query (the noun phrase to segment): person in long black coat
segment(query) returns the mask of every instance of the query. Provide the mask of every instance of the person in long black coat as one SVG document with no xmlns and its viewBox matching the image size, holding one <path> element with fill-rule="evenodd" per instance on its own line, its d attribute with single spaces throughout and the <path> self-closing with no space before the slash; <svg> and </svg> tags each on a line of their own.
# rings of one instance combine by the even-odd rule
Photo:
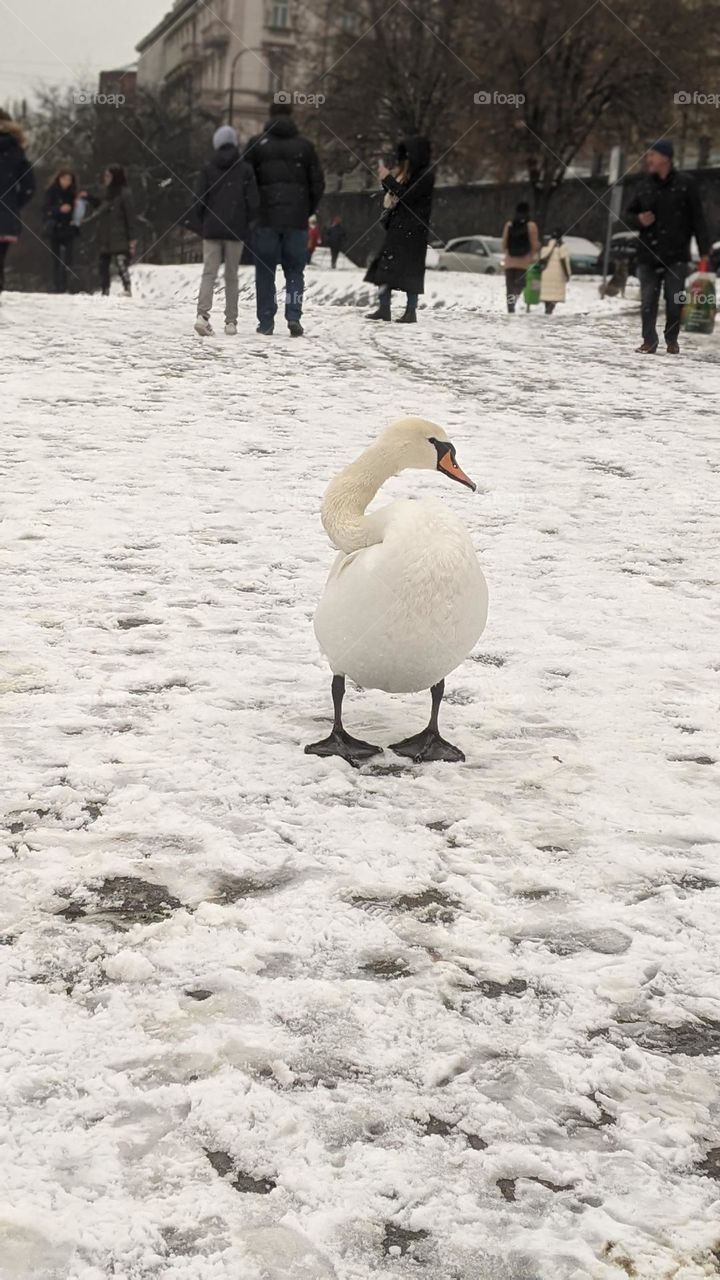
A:
<svg viewBox="0 0 720 1280">
<path fill-rule="evenodd" d="M 398 323 L 415 323 L 418 297 L 424 290 L 425 263 L 433 196 L 434 180 L 429 139 L 415 135 L 400 142 L 397 153 L 398 167 L 393 174 L 382 162 L 377 168 L 385 194 L 383 222 L 386 230 L 384 243 L 380 252 L 370 264 L 365 280 L 380 287 L 379 307 L 367 319 L 390 321 L 391 317 L 391 294 L 393 289 L 403 290 L 407 295 L 406 309 Z"/>
<path fill-rule="evenodd" d="M 135 216 L 131 197 L 127 187 L 127 178 L 124 168 L 118 164 L 111 164 L 105 170 L 102 178 L 104 189 L 103 196 L 87 193 L 88 202 L 96 211 L 84 221 L 94 224 L 99 258 L 99 271 L 102 296 L 110 295 L 111 265 L 114 259 L 126 297 L 132 294 L 129 265 L 136 248 Z"/>
<path fill-rule="evenodd" d="M 73 220 L 74 207 L 78 194 L 78 186 L 75 174 L 70 170 L 63 168 L 58 171 L 46 189 L 42 208 L 43 226 L 53 259 L 53 285 L 55 292 L 64 293 L 68 287 L 68 273 L 74 274 L 72 270 L 73 251 L 79 230 Z"/>
<path fill-rule="evenodd" d="M 24 150 L 24 138 L 22 130 L 4 110 L 0 110 L 0 294 L 4 286 L 4 269 L 6 257 L 11 245 L 17 242 L 22 228 L 20 212 L 35 192 L 35 181 L 33 172 Z"/>
</svg>

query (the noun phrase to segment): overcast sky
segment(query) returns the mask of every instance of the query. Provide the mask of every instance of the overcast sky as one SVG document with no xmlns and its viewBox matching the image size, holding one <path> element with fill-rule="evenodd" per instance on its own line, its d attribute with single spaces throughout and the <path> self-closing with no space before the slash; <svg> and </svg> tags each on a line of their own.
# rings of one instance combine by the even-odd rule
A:
<svg viewBox="0 0 720 1280">
<path fill-rule="evenodd" d="M 39 82 L 60 83 L 94 81 L 99 70 L 122 66 L 136 59 L 134 46 L 172 6 L 172 0 L 0 0 L 0 103 L 32 96 L 33 89 Z"/>
</svg>

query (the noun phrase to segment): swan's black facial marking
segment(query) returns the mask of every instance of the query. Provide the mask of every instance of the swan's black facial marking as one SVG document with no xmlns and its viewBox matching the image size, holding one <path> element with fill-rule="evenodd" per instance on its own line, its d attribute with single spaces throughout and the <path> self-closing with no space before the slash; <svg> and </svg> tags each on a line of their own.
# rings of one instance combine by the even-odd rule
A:
<svg viewBox="0 0 720 1280">
<path fill-rule="evenodd" d="M 477 486 L 462 470 L 457 463 L 455 446 L 449 441 L 439 441 L 431 436 L 428 441 L 435 446 L 437 457 L 437 469 L 457 481 L 475 491 Z"/>
</svg>

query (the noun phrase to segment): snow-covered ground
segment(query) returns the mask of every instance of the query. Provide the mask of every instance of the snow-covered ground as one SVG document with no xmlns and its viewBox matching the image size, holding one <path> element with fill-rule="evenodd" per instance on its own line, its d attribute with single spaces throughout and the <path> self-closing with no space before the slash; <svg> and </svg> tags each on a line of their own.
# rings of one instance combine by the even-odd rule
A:
<svg viewBox="0 0 720 1280">
<path fill-rule="evenodd" d="M 255 336 L 249 275 L 243 277 L 240 337 L 200 341 L 191 331 L 198 268 L 136 268 L 134 300 L 8 295 L 0 312 L 2 657 L 2 959 L 0 1273 L 4 1280 L 615 1280 L 691 1280 L 720 1273 L 718 670 L 718 339 L 687 339 L 681 359 L 635 357 L 639 326 L 632 302 L 598 302 L 596 281 L 576 281 L 557 316 L 504 316 L 501 281 L 433 273 L 417 328 L 364 324 L 361 273 L 310 268 L 305 341 Z M 491 590 L 490 622 L 475 654 L 449 679 L 443 726 L 467 764 L 415 766 L 387 753 L 360 770 L 302 753 L 329 721 L 329 675 L 315 645 L 310 619 L 332 557 L 317 514 L 324 485 L 391 417 L 418 412 L 447 427 L 478 495 L 426 473 L 403 473 L 379 497 L 436 493 L 470 526 Z M 428 699 L 350 690 L 346 705 L 349 730 L 387 744 L 424 724 Z"/>
</svg>

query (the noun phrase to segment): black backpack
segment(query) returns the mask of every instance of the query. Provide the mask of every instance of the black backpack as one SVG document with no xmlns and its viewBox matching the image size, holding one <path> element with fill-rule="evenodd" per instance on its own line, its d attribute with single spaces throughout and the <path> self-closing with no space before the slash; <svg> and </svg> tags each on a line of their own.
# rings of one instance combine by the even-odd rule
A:
<svg viewBox="0 0 720 1280">
<path fill-rule="evenodd" d="M 529 253 L 531 248 L 527 218 L 518 218 L 511 222 L 508 230 L 507 245 L 508 255 L 512 257 L 524 257 Z"/>
</svg>

